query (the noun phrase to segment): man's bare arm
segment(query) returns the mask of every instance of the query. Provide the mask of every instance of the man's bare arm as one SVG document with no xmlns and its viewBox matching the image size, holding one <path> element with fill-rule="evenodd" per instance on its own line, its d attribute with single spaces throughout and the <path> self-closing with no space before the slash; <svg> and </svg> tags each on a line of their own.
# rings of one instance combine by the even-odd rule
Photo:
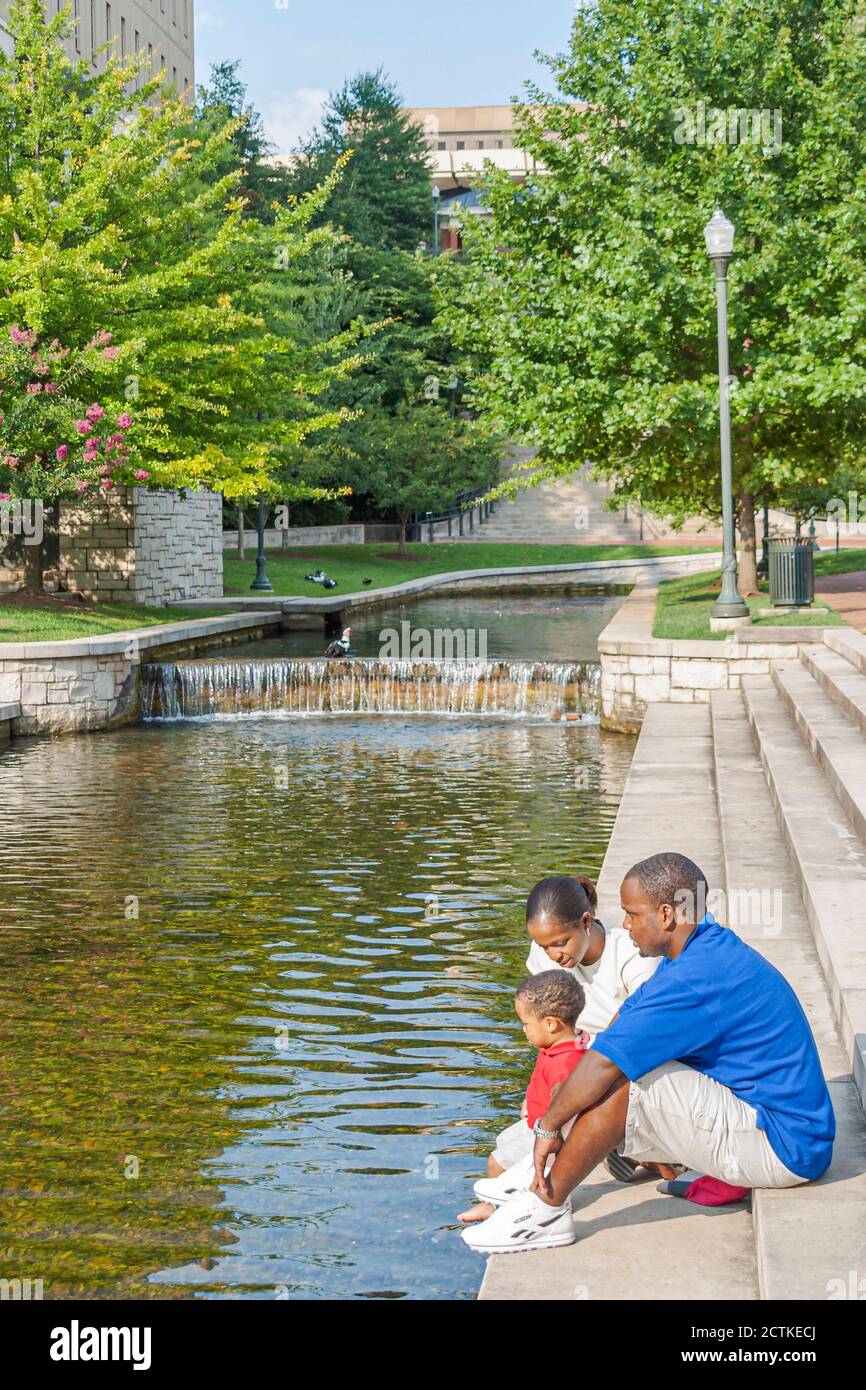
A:
<svg viewBox="0 0 866 1390">
<path fill-rule="evenodd" d="M 546 1130 L 561 1129 L 565 1123 L 600 1100 L 622 1075 L 621 1070 L 603 1054 L 590 1049 L 581 1059 L 565 1081 L 557 1088 L 548 1111 L 541 1122 L 541 1128 Z"/>
</svg>

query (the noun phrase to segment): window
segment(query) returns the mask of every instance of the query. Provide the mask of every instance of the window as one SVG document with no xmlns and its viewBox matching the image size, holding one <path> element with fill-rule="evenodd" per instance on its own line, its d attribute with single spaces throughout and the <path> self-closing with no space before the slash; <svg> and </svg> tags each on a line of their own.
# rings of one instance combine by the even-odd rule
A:
<svg viewBox="0 0 866 1390">
<path fill-rule="evenodd" d="M 114 36 L 112 32 L 112 19 L 111 4 L 107 2 L 105 7 L 106 17 L 106 39 L 111 40 Z"/>
<path fill-rule="evenodd" d="M 445 141 L 439 141 L 437 147 L 439 151 L 443 151 L 447 149 L 447 145 Z"/>
<path fill-rule="evenodd" d="M 496 147 L 497 149 L 501 149 L 504 147 L 504 143 L 501 139 L 496 141 Z"/>
<path fill-rule="evenodd" d="M 96 56 L 95 51 L 97 44 L 95 14 L 95 7 L 94 0 L 90 0 L 90 19 L 91 51 L 91 60 L 94 65 L 96 64 Z"/>
<path fill-rule="evenodd" d="M 483 141 L 478 141 L 477 144 L 477 148 L 480 150 L 484 150 L 485 146 L 485 142 Z"/>
<path fill-rule="evenodd" d="M 456 141 L 456 150 L 465 150 L 465 141 Z"/>
<path fill-rule="evenodd" d="M 172 68 L 172 83 L 175 88 L 177 85 L 177 70 L 176 66 Z"/>
<path fill-rule="evenodd" d="M 121 57 L 124 58 L 127 56 L 126 31 L 126 21 L 125 17 L 121 17 L 121 30 L 120 34 L 121 46 Z"/>
<path fill-rule="evenodd" d="M 75 34 L 74 38 L 76 51 L 80 53 L 80 32 L 79 23 L 80 19 L 79 6 L 79 0 L 73 0 L 73 12 L 75 24 Z"/>
</svg>

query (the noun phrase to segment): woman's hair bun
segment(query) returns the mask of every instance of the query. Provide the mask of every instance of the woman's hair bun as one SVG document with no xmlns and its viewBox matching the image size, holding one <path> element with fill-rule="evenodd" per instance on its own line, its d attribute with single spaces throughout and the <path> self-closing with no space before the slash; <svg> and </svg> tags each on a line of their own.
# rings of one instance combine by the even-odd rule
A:
<svg viewBox="0 0 866 1390">
<path fill-rule="evenodd" d="M 587 875 L 574 875 L 576 881 L 583 887 L 589 901 L 591 911 L 595 914 L 598 904 L 598 897 L 595 883 Z"/>
</svg>

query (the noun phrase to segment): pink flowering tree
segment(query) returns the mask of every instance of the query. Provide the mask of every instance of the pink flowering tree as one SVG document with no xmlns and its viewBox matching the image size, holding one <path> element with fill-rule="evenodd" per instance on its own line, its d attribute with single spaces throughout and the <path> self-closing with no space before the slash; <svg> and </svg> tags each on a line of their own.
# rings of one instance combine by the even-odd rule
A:
<svg viewBox="0 0 866 1390">
<path fill-rule="evenodd" d="M 107 410 L 98 399 L 116 376 L 123 351 L 112 344 L 110 333 L 100 332 L 79 351 L 64 347 L 59 341 L 41 342 L 34 331 L 14 324 L 0 330 L 0 506 L 24 502 L 47 509 L 64 498 L 105 493 L 122 484 L 146 483 L 150 474 L 136 463 L 134 421 L 130 413 Z M 42 589 L 43 546 L 25 545 L 25 588 L 31 591 Z"/>
</svg>

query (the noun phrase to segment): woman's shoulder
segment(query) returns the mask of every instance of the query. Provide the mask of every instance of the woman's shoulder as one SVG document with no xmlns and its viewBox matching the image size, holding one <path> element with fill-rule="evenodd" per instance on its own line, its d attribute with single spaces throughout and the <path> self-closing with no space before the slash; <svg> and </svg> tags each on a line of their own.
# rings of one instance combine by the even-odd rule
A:
<svg viewBox="0 0 866 1390">
<path fill-rule="evenodd" d="M 641 956 L 639 948 L 632 940 L 628 932 L 622 926 L 610 926 L 603 924 L 607 939 L 605 952 L 610 951 L 617 968 L 617 972 L 623 979 L 630 994 L 642 983 L 653 975 L 658 965 L 658 959 Z"/>
</svg>

